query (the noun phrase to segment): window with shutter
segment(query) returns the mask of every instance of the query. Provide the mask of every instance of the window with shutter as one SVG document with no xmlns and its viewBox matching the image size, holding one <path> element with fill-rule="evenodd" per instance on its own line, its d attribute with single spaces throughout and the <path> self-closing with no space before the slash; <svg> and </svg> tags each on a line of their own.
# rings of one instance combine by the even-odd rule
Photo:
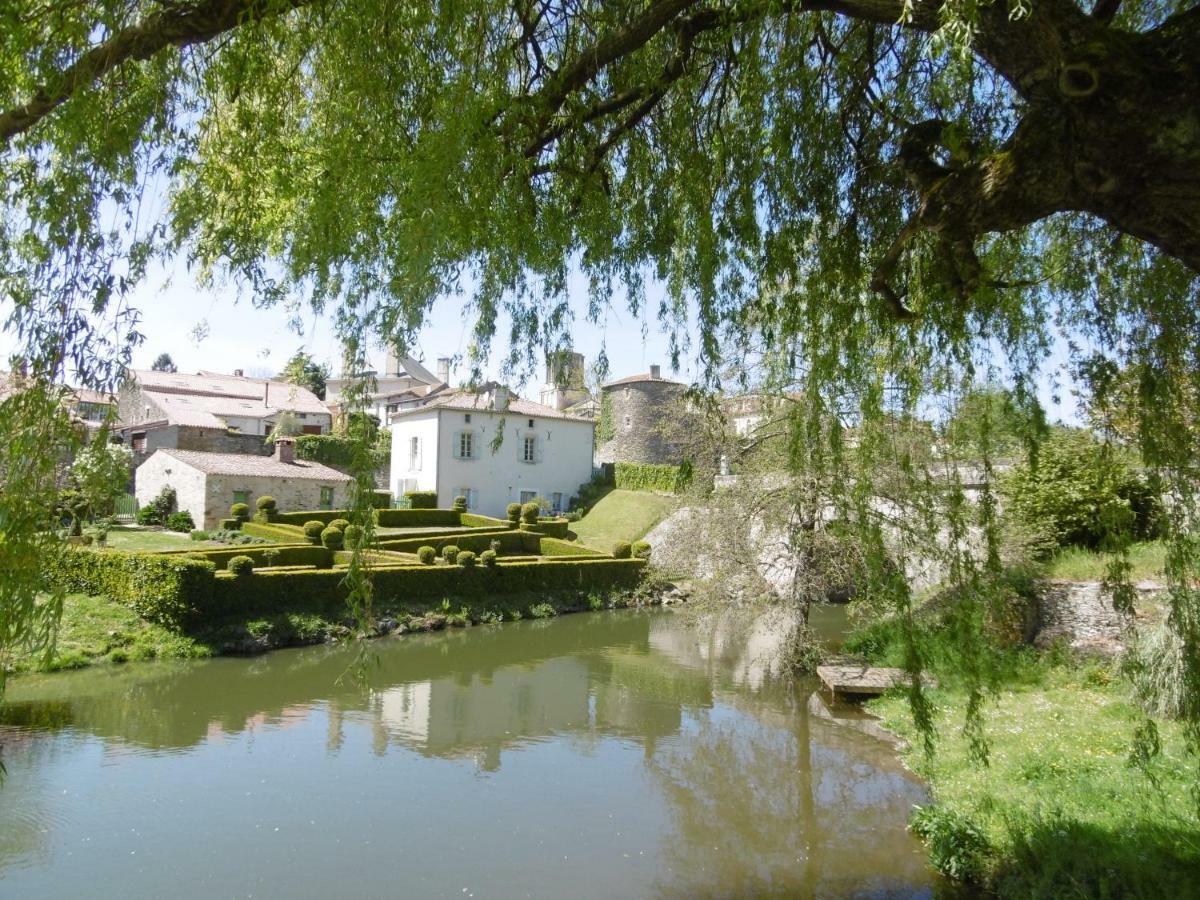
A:
<svg viewBox="0 0 1200 900">
<path fill-rule="evenodd" d="M 456 444 L 456 454 L 459 459 L 474 459 L 474 436 L 472 432 L 468 431 L 463 431 L 458 434 L 458 438 Z"/>
<path fill-rule="evenodd" d="M 421 441 L 419 437 L 411 437 L 409 445 L 409 467 L 410 471 L 418 471 L 422 468 L 421 451 Z"/>
<path fill-rule="evenodd" d="M 533 463 L 537 462 L 537 440 L 535 436 L 526 436 L 523 441 L 522 454 L 522 460 L 527 463 Z"/>
</svg>

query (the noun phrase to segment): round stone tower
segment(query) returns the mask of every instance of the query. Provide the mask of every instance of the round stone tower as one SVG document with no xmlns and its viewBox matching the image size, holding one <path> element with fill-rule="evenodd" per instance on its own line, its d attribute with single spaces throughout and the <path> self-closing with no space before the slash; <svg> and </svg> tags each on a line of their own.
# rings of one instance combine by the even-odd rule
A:
<svg viewBox="0 0 1200 900">
<path fill-rule="evenodd" d="M 625 462 L 659 464 L 680 464 L 680 449 L 671 439 L 672 425 L 683 411 L 681 397 L 688 387 L 680 382 L 662 378 L 660 366 L 653 365 L 648 373 L 626 377 L 602 385 L 601 426 L 611 429 L 611 437 L 597 447 L 597 462 Z"/>
</svg>

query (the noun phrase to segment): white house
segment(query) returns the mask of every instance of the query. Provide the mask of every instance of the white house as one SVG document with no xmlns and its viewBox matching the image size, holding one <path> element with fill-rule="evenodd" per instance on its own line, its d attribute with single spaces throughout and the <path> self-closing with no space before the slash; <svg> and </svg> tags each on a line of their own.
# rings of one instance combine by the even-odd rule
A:
<svg viewBox="0 0 1200 900">
<path fill-rule="evenodd" d="M 280 510 L 288 511 L 345 508 L 349 502 L 351 478 L 320 463 L 294 459 L 291 439 L 279 439 L 274 456 L 203 452 L 165 448 L 156 451 L 136 469 L 136 495 L 140 505 L 147 505 L 166 485 L 175 488 L 177 509 L 189 511 L 197 528 L 216 528 L 220 519 L 228 517 L 233 503 L 246 503 L 253 509 L 258 498 L 265 495 L 274 497 Z"/>
<path fill-rule="evenodd" d="M 375 416 L 381 424 L 387 422 L 389 415 L 402 409 L 418 406 L 427 398 L 447 389 L 450 376 L 450 358 L 438 358 L 436 376 L 415 359 L 398 355 L 389 350 L 383 372 L 374 374 L 374 390 L 367 401 L 365 412 Z M 326 381 L 326 403 L 331 408 L 340 408 L 343 403 L 343 394 L 354 381 L 349 375 L 343 375 Z"/>
<path fill-rule="evenodd" d="M 391 415 L 392 445 L 390 485 L 397 497 L 414 490 L 437 492 L 439 508 L 449 507 L 456 496 L 466 496 L 470 510 L 502 518 L 509 503 L 545 498 L 555 510 L 565 510 L 570 498 L 592 477 L 595 422 L 575 417 L 541 404 L 511 396 L 504 386 L 488 384 L 479 391 L 453 391 L 420 407 L 399 410 Z"/>
</svg>

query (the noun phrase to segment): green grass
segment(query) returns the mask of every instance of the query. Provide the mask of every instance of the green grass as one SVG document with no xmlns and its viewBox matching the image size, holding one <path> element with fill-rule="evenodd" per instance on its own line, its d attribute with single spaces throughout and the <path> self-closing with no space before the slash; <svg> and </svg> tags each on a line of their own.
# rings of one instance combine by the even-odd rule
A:
<svg viewBox="0 0 1200 900">
<path fill-rule="evenodd" d="M 1049 560 L 1045 567 L 1045 575 L 1049 578 L 1080 581 L 1103 580 L 1108 565 L 1113 558 L 1113 554 L 1101 553 L 1083 548 L 1066 548 Z M 1166 545 L 1160 541 L 1135 543 L 1130 547 L 1129 559 L 1132 566 L 1131 579 L 1135 581 L 1146 579 L 1161 580 L 1166 551 Z"/>
<path fill-rule="evenodd" d="M 1163 752 L 1150 766 L 1157 785 L 1128 764 L 1133 732 L 1144 717 L 1109 669 L 1098 666 L 1052 665 L 1043 658 L 1034 683 L 1011 683 L 985 712 L 990 763 L 985 767 L 970 759 L 963 728 L 966 694 L 953 690 L 936 691 L 938 742 L 933 758 L 924 755 L 904 696 L 888 696 L 870 704 L 892 729 L 912 742 L 905 761 L 931 784 L 935 805 L 916 813 L 912 827 L 926 840 L 933 863 L 946 874 L 971 876 L 1004 897 L 1178 897 L 1191 895 L 1200 872 L 1200 824 L 1190 792 L 1192 783 L 1180 725 L 1158 720 Z"/>
<path fill-rule="evenodd" d="M 175 532 L 143 530 L 135 528 L 117 528 L 110 529 L 107 538 L 107 546 L 111 549 L 126 551 L 150 551 L 186 549 L 193 546 L 221 546 L 210 542 L 193 542 L 188 534 Z"/>
<path fill-rule="evenodd" d="M 611 550 L 614 543 L 621 540 L 632 542 L 641 538 L 679 505 L 676 497 L 624 490 L 613 490 L 596 503 L 583 519 L 571 525 L 571 529 L 585 545 L 607 552 Z"/>
<path fill-rule="evenodd" d="M 78 668 L 98 663 L 112 663 L 159 658 L 200 658 L 210 656 L 212 651 L 205 644 L 161 626 L 147 622 L 125 607 L 101 597 L 73 594 L 65 598 L 62 619 L 54 656 L 48 665 L 27 657 L 16 659 L 11 667 L 13 671 L 53 671 L 69 668 Z"/>
</svg>

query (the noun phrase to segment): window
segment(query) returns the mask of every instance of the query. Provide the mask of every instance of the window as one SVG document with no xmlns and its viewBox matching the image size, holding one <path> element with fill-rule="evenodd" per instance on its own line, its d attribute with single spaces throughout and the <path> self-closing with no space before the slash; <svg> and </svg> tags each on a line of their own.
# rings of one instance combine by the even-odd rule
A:
<svg viewBox="0 0 1200 900">
<path fill-rule="evenodd" d="M 326 510 L 332 509 L 334 492 L 333 488 L 329 486 L 322 486 L 320 489 L 320 508 Z"/>
<path fill-rule="evenodd" d="M 551 500 L 552 510 L 557 513 L 563 511 L 563 496 L 562 492 L 554 492 L 551 496 Z"/>
<path fill-rule="evenodd" d="M 523 441 L 522 454 L 522 461 L 528 463 L 535 463 L 537 460 L 537 440 L 535 436 L 526 436 Z"/>
<path fill-rule="evenodd" d="M 533 419 L 529 419 L 528 422 L 528 427 L 531 429 L 535 427 Z"/>
<path fill-rule="evenodd" d="M 245 504 L 249 504 L 249 491 L 243 490 L 235 490 L 233 493 L 233 503 L 236 504 L 240 503 Z"/>
<path fill-rule="evenodd" d="M 474 459 L 474 433 L 466 430 L 458 434 L 456 445 L 456 456 L 460 459 Z"/>
<path fill-rule="evenodd" d="M 459 487 L 454 489 L 454 496 L 464 496 L 467 500 L 467 509 L 470 510 L 476 509 L 478 505 L 478 490 L 466 487 Z"/>
<path fill-rule="evenodd" d="M 146 448 L 146 432 L 132 434 L 131 443 L 133 452 L 137 453 L 144 452 Z"/>
<path fill-rule="evenodd" d="M 472 423 L 471 422 L 471 414 L 467 413 L 468 414 L 464 414 L 464 422 L 468 424 Z"/>
<path fill-rule="evenodd" d="M 419 437 L 413 436 L 409 441 L 409 471 L 418 471 L 422 468 L 421 449 L 421 442 Z"/>
<path fill-rule="evenodd" d="M 523 504 L 533 501 L 537 496 L 537 492 L 532 490 L 522 490 L 520 493 L 520 502 Z"/>
</svg>

